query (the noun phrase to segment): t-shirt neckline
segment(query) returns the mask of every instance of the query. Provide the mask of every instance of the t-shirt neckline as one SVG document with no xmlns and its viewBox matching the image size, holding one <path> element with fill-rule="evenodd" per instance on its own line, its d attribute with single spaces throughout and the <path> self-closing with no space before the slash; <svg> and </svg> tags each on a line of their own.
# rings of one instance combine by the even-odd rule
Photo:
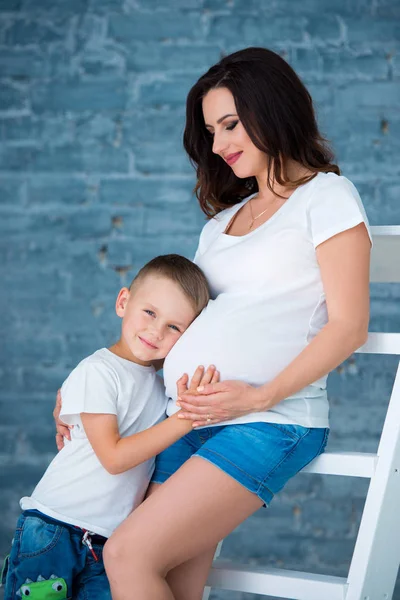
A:
<svg viewBox="0 0 400 600">
<path fill-rule="evenodd" d="M 152 364 L 147 366 L 136 363 L 127 359 L 125 359 L 110 351 L 107 347 L 103 347 L 98 351 L 103 351 L 106 355 L 111 356 L 116 360 L 122 364 L 125 365 L 134 370 L 141 370 L 147 372 L 151 372 L 156 370 Z"/>
<path fill-rule="evenodd" d="M 321 173 L 317 173 L 317 175 L 311 180 L 297 187 L 289 197 L 275 213 L 266 221 L 256 228 L 243 235 L 239 236 L 235 236 L 225 233 L 226 228 L 231 220 L 241 208 L 255 196 L 258 192 L 253 193 L 243 200 L 238 206 L 237 210 L 231 215 L 229 220 L 224 226 L 224 230 L 219 234 L 225 238 L 238 239 L 236 240 L 247 239 L 256 234 L 259 230 L 264 229 L 279 216 L 282 215 L 290 204 L 294 196 L 297 196 L 297 193 L 308 185 L 313 183 L 318 177 Z"/>
</svg>

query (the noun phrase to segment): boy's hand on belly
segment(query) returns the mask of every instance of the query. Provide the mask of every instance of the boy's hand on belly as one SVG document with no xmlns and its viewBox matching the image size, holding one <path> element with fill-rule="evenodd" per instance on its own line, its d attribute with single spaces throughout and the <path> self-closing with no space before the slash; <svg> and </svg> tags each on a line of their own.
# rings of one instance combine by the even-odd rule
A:
<svg viewBox="0 0 400 600">
<path fill-rule="evenodd" d="M 261 410 L 259 394 L 258 389 L 244 382 L 236 380 L 229 380 L 217 383 L 201 384 L 196 389 L 196 394 L 193 394 L 191 390 L 185 393 L 180 394 L 180 400 L 178 404 L 182 409 L 179 417 L 193 420 L 193 427 L 205 426 L 237 418 L 247 414 Z"/>
<path fill-rule="evenodd" d="M 204 386 L 211 383 L 217 383 L 219 380 L 219 373 L 214 365 L 211 365 L 205 370 L 204 366 L 200 365 L 197 368 L 191 379 L 189 387 L 188 386 L 189 376 L 185 373 L 177 382 L 177 403 L 179 406 L 179 401 L 182 394 L 189 394 L 198 395 L 197 387 Z"/>
</svg>

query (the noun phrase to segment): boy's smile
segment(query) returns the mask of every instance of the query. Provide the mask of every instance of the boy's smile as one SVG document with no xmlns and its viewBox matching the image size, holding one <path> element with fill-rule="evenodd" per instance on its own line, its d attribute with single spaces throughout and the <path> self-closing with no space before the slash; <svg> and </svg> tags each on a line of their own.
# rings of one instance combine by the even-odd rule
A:
<svg viewBox="0 0 400 600">
<path fill-rule="evenodd" d="M 144 345 L 153 349 L 159 349 L 153 344 L 152 344 L 148 341 L 142 337 L 140 336 L 138 336 L 139 339 Z"/>
<path fill-rule="evenodd" d="M 120 340 L 109 349 L 121 357 L 141 365 L 147 366 L 156 360 L 165 358 L 172 347 L 194 319 L 196 315 L 195 309 L 178 284 L 166 277 L 149 274 L 142 280 L 132 286 L 130 291 L 126 287 L 120 291 L 116 303 L 116 311 L 118 316 L 122 317 L 122 328 Z"/>
</svg>

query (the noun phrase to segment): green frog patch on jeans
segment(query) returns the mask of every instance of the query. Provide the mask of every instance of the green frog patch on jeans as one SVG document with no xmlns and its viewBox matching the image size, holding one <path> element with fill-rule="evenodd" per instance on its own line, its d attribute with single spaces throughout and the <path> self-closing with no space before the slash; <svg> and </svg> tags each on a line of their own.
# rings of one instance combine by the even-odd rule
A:
<svg viewBox="0 0 400 600">
<path fill-rule="evenodd" d="M 48 580 L 39 575 L 36 582 L 34 582 L 27 578 L 25 582 L 16 593 L 19 598 L 28 597 L 32 600 L 67 600 L 67 584 L 63 578 L 59 578 L 55 575 L 52 575 Z"/>
</svg>

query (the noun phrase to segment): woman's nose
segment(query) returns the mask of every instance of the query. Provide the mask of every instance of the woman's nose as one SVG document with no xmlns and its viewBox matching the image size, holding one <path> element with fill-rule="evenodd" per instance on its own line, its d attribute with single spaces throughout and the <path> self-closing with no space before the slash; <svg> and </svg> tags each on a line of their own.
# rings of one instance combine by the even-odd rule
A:
<svg viewBox="0 0 400 600">
<path fill-rule="evenodd" d="M 215 134 L 213 140 L 213 144 L 212 149 L 213 153 L 220 155 L 223 155 L 225 150 L 227 146 L 226 142 L 222 137 Z"/>
</svg>

